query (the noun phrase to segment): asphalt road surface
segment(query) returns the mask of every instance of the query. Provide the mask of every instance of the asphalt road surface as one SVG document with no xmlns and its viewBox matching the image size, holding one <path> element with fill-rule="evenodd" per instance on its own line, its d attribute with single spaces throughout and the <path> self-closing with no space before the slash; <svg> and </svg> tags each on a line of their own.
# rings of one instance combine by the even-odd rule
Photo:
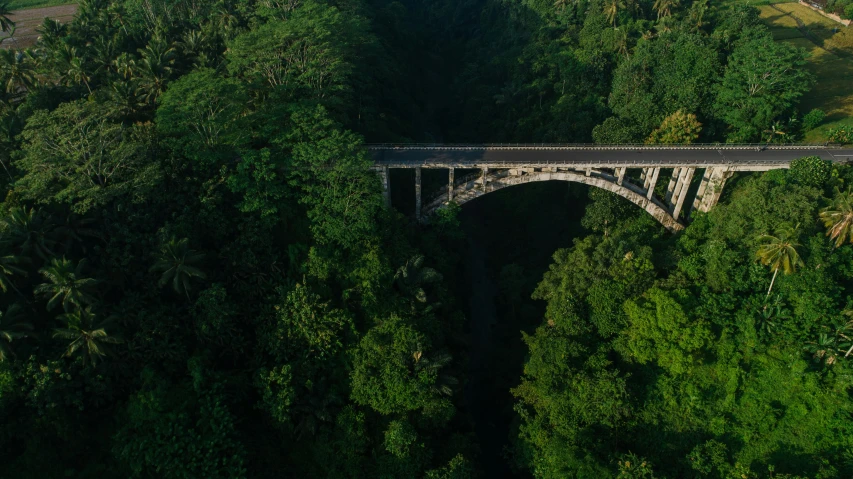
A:
<svg viewBox="0 0 853 479">
<path fill-rule="evenodd" d="M 660 148 L 638 147 L 559 147 L 555 146 L 485 147 L 434 146 L 430 147 L 407 146 L 401 147 L 386 147 L 368 146 L 377 165 L 402 168 L 419 166 L 430 167 L 472 167 L 527 165 L 578 165 L 608 167 L 629 166 L 693 166 L 698 167 L 727 165 L 748 171 L 752 167 L 785 166 L 793 160 L 806 156 L 818 156 L 826 160 L 842 163 L 853 160 L 853 149 L 822 147 L 728 147 L 668 147 Z"/>
</svg>

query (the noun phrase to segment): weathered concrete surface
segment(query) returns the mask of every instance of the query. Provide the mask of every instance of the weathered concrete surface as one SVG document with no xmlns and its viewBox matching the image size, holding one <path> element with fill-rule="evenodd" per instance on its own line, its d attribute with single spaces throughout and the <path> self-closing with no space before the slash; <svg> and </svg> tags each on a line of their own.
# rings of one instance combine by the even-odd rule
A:
<svg viewBox="0 0 853 479">
<path fill-rule="evenodd" d="M 539 181 L 570 181 L 597 187 L 620 195 L 645 210 L 670 231 L 680 231 L 683 227 L 667 210 L 665 206 L 653 198 L 649 200 L 642 190 L 638 192 L 602 177 L 596 176 L 587 176 L 583 173 L 563 171 L 557 172 L 533 172 L 516 175 L 510 175 L 507 170 L 493 172 L 482 177 L 457 186 L 454 190 L 454 201 L 460 205 L 486 194 L 507 187 Z M 429 215 L 447 203 L 447 195 L 443 194 L 437 198 L 425 207 L 424 214 Z"/>
</svg>

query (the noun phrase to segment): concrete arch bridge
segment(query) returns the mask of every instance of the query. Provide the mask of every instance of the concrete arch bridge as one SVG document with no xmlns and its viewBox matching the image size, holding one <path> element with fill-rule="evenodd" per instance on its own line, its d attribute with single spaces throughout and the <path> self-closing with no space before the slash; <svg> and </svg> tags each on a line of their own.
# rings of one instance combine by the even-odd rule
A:
<svg viewBox="0 0 853 479">
<path fill-rule="evenodd" d="M 508 187 L 538 181 L 571 181 L 601 188 L 619 195 L 645 210 L 671 231 L 683 230 L 685 218 L 694 210 L 706 212 L 716 206 L 728 178 L 738 171 L 754 172 L 789 168 L 791 161 L 806 156 L 816 156 L 838 163 L 846 163 L 853 158 L 853 150 L 838 147 L 807 145 L 731 145 L 727 144 L 672 146 L 623 146 L 531 144 L 527 145 L 372 144 L 367 147 L 374 161 L 374 169 L 381 176 L 386 203 L 390 204 L 390 168 L 415 169 L 416 216 L 422 220 L 451 201 L 462 204 L 489 193 Z M 423 168 L 448 170 L 448 187 L 423 203 L 421 174 Z M 654 193 L 658 180 L 668 181 L 663 195 Z M 455 170 L 472 170 L 477 172 L 460 179 L 455 178 Z M 690 188 L 699 174 L 698 188 Z"/>
</svg>

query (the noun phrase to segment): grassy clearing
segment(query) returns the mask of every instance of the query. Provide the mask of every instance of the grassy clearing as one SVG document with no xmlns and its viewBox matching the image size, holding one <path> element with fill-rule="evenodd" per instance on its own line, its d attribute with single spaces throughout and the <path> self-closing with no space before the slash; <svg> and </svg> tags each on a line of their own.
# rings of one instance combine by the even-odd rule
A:
<svg viewBox="0 0 853 479">
<path fill-rule="evenodd" d="M 76 0 L 9 0 L 8 5 L 11 10 L 16 10 L 36 8 L 71 4 L 76 3 Z"/>
<path fill-rule="evenodd" d="M 801 20 L 812 34 L 824 42 L 824 46 L 828 48 L 850 49 L 851 54 L 853 54 L 853 29 L 847 27 L 826 17 L 823 16 L 811 9 L 796 3 L 790 3 L 788 4 L 778 4 L 774 6 L 778 9 L 795 16 Z"/>
<path fill-rule="evenodd" d="M 747 4 L 752 6 L 759 7 L 766 5 L 774 4 L 787 3 L 797 3 L 797 0 L 731 0 L 721 0 L 720 4 L 724 6 L 729 6 L 739 4 Z"/>
<path fill-rule="evenodd" d="M 16 24 L 14 39 L 5 38 L 5 35 L 0 34 L 0 48 L 14 48 L 21 49 L 33 46 L 36 42 L 39 36 L 38 30 L 45 18 L 51 18 L 63 23 L 71 22 L 76 12 L 77 5 L 73 4 L 68 4 L 64 5 L 36 8 L 21 10 L 16 10 L 10 17 Z"/>
<path fill-rule="evenodd" d="M 775 4 L 776 8 L 765 6 L 760 7 L 762 19 L 767 23 L 777 41 L 783 41 L 806 50 L 810 54 L 808 68 L 815 75 L 817 82 L 813 89 L 803 97 L 800 107 L 803 114 L 816 107 L 827 113 L 827 118 L 823 125 L 805 135 L 805 142 L 822 142 L 826 140 L 828 130 L 842 124 L 853 124 L 853 84 L 850 80 L 853 76 L 853 27 L 847 28 L 799 4 Z M 798 28 L 795 16 L 802 21 L 821 46 L 806 38 Z M 833 54 L 831 50 L 840 50 L 839 55 Z"/>
</svg>

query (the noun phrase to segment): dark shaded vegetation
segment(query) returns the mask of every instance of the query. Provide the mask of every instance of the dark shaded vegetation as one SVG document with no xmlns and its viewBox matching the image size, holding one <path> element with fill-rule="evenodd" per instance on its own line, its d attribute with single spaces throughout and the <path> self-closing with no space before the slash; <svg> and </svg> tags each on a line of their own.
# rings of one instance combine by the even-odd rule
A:
<svg viewBox="0 0 853 479">
<path fill-rule="evenodd" d="M 698 141 L 796 141 L 802 131 L 797 101 L 811 86 L 800 51 L 775 43 L 749 6 L 720 10 L 706 0 L 509 1 L 259 0 L 85 0 L 69 26 L 46 20 L 37 46 L 27 51 L 0 50 L 0 183 L 4 191 L 0 225 L 0 452 L 5 477 L 214 477 L 461 478 L 511 473 L 524 477 L 851 477 L 849 369 L 853 216 L 849 169 L 805 158 L 789 170 L 735 180 L 722 205 L 674 237 L 632 206 L 603 191 L 552 183 L 502 191 L 463 210 L 450 206 L 422 226 L 407 216 L 412 198 L 402 171 L 394 179 L 395 208 L 385 208 L 365 141 L 571 141 L 680 143 Z M 478 297 L 465 279 L 475 267 L 491 279 L 491 292 Z M 438 170 L 424 176 L 428 191 L 446 181 Z M 493 318 L 476 316 L 479 305 L 496 310 Z"/>
</svg>

